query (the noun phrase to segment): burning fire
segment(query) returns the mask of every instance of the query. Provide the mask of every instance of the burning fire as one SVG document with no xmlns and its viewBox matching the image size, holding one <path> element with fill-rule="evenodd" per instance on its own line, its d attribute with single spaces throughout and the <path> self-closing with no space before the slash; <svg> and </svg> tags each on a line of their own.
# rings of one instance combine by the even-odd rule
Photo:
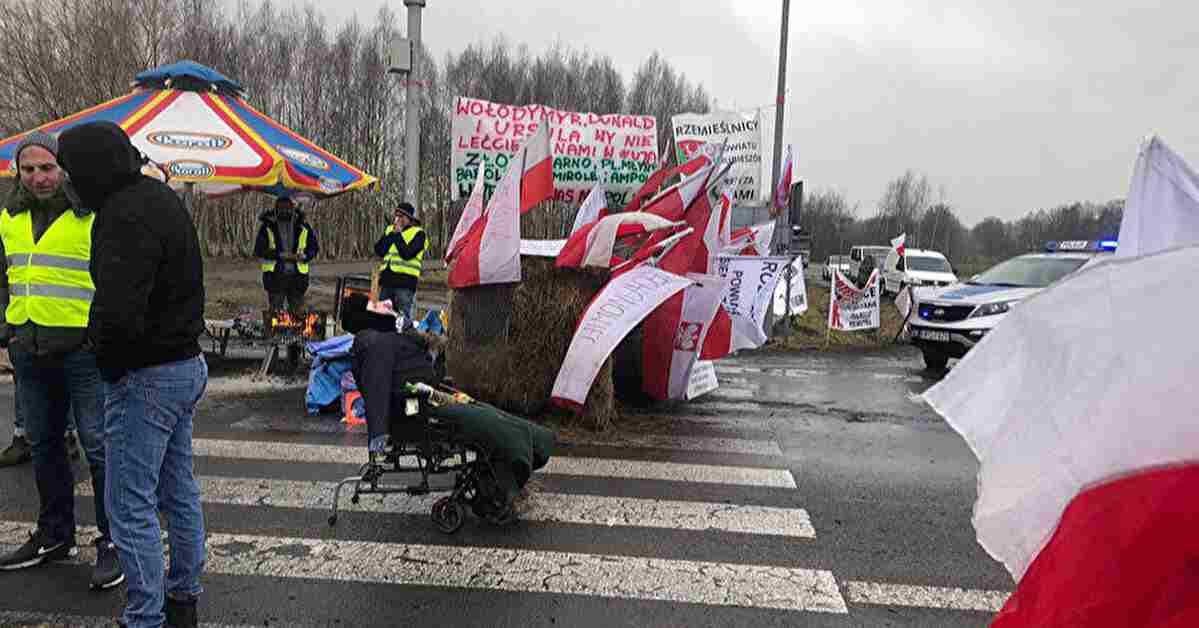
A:
<svg viewBox="0 0 1199 628">
<path fill-rule="evenodd" d="M 310 312 L 301 316 L 297 316 L 288 311 L 278 311 L 276 312 L 268 312 L 269 328 L 272 334 L 286 334 L 299 335 L 305 338 L 315 338 L 323 334 L 323 315 L 319 312 Z"/>
</svg>

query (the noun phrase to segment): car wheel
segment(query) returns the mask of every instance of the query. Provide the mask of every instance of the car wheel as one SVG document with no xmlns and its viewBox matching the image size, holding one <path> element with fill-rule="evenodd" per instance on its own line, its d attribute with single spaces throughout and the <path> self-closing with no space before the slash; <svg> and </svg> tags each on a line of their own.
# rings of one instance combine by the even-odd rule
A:
<svg viewBox="0 0 1199 628">
<path fill-rule="evenodd" d="M 938 371 L 945 369 L 949 360 L 949 356 L 942 352 L 930 349 L 922 349 L 923 359 L 927 369 Z"/>
</svg>

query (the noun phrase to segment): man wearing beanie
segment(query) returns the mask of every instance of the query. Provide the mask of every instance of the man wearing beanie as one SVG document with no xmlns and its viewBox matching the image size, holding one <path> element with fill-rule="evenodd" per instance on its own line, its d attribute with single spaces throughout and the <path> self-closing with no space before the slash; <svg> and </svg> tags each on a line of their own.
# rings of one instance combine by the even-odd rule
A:
<svg viewBox="0 0 1199 628">
<path fill-rule="evenodd" d="M 394 211 L 393 222 L 385 229 L 385 233 L 375 244 L 374 253 L 383 260 L 380 268 L 378 301 L 391 301 L 393 310 L 405 316 L 407 320 L 412 321 L 416 293 L 421 275 L 423 258 L 429 247 L 426 235 L 412 205 L 407 202 L 400 202 Z"/>
<path fill-rule="evenodd" d="M 178 196 L 165 183 L 141 174 L 142 157 L 123 130 L 111 122 L 95 122 L 75 127 L 61 134 L 59 159 L 82 203 L 96 210 L 91 273 L 96 289 L 89 326 L 106 394 L 107 504 L 114 539 L 128 579 L 126 603 L 120 622 L 128 628 L 194 628 L 197 624 L 196 602 L 201 590 L 200 577 L 205 561 L 205 536 L 199 486 L 194 475 L 192 442 L 194 411 L 207 386 L 207 369 L 198 340 L 203 330 L 204 285 L 199 243 L 194 224 Z M 158 510 L 166 517 L 171 557 L 166 577 Z"/>
<path fill-rule="evenodd" d="M 125 579 L 110 534 L 105 498 L 106 473 L 101 380 L 96 358 L 85 339 L 94 289 L 90 269 L 93 212 L 85 206 L 68 201 L 57 159 L 58 143 L 46 133 L 35 132 L 24 137 L 13 154 L 20 182 L 0 212 L 0 258 L 6 261 L 0 293 L 7 330 L 5 335 L 20 391 L 20 404 L 31 446 L 40 506 L 37 527 L 26 544 L 0 558 L 0 570 L 17 570 L 76 555 L 74 485 L 64 434 L 72 413 L 90 469 L 99 538 L 95 539 L 97 558 L 91 581 L 92 589 L 110 589 Z"/>
</svg>

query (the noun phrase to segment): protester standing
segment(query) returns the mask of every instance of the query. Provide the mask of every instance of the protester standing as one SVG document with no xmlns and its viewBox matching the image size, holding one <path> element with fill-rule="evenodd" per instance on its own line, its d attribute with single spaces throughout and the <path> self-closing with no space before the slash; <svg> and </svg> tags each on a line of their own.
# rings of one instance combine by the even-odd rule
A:
<svg viewBox="0 0 1199 628">
<path fill-rule="evenodd" d="M 95 541 L 98 556 L 91 580 L 92 589 L 110 589 L 125 579 L 112 541 L 104 496 L 106 488 L 106 457 L 103 427 L 103 397 L 97 358 L 86 342 L 89 313 L 95 291 L 90 271 L 94 214 L 89 205 L 68 200 L 58 159 L 58 141 L 46 133 L 32 132 L 19 142 L 14 153 L 19 182 L 0 213 L 0 258 L 5 266 L 0 276 L 0 303 L 4 308 L 5 329 L 0 342 L 7 345 L 16 374 L 19 409 L 28 436 L 40 502 L 37 528 L 24 545 L 0 558 L 0 570 L 16 570 L 76 555 L 73 470 L 68 455 L 66 432 L 73 419 L 89 465 L 99 537 Z"/>
<path fill-rule="evenodd" d="M 113 123 L 99 122 L 74 127 L 62 134 L 60 160 L 85 206 L 96 208 L 91 272 L 96 291 L 88 330 L 105 385 L 106 437 L 108 468 L 106 500 L 115 542 L 128 577 L 127 603 L 120 624 L 130 628 L 194 628 L 197 624 L 197 599 L 202 591 L 200 577 L 205 561 L 205 535 L 199 488 L 193 473 L 193 417 L 207 384 L 207 369 L 198 340 L 203 330 L 204 285 L 199 243 L 194 224 L 178 196 L 165 184 L 140 173 L 142 158 L 122 129 Z M 164 582 L 163 546 L 157 513 L 160 509 L 168 523 L 170 566 Z"/>
<path fill-rule="evenodd" d="M 261 224 L 257 234 L 254 250 L 255 257 L 262 259 L 263 284 L 268 296 L 269 307 L 273 311 L 288 310 L 297 315 L 303 311 L 308 287 L 311 262 L 319 252 L 319 244 L 315 232 L 305 219 L 304 213 L 298 209 L 290 198 L 278 198 L 273 209 L 265 211 L 260 217 Z"/>
<path fill-rule="evenodd" d="M 419 220 L 415 214 L 415 209 L 409 202 L 401 202 L 394 211 L 393 223 L 387 227 L 384 234 L 374 245 L 375 254 L 384 260 L 380 266 L 379 301 L 391 300 L 393 310 L 404 315 L 408 320 L 412 320 L 416 293 L 421 275 L 423 258 L 428 248 L 428 240 Z"/>
</svg>

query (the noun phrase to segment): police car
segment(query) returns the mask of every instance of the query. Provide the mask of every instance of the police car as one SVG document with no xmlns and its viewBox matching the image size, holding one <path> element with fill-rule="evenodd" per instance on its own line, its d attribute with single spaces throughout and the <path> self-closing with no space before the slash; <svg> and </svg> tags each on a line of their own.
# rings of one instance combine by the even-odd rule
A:
<svg viewBox="0 0 1199 628">
<path fill-rule="evenodd" d="M 1021 255 L 1001 263 L 966 281 L 946 287 L 920 290 L 915 296 L 910 322 L 910 337 L 913 344 L 922 350 L 925 365 L 930 369 L 944 369 L 950 358 L 960 358 L 1002 320 L 1007 312 L 1020 302 L 1104 255 L 1114 252 L 1117 242 L 1110 240 L 1096 241 L 1064 241 L 1047 243 L 1045 252 Z"/>
</svg>

